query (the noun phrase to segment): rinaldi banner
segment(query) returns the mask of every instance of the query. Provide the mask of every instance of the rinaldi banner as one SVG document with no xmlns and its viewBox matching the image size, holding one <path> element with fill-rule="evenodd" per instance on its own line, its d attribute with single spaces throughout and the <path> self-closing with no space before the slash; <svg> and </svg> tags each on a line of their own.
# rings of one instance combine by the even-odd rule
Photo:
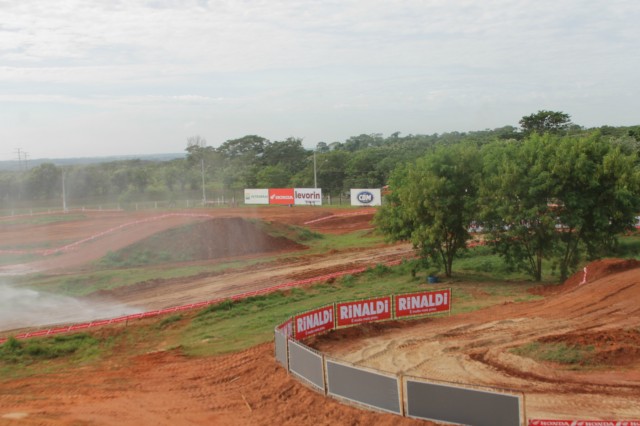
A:
<svg viewBox="0 0 640 426">
<path fill-rule="evenodd" d="M 269 204 L 273 204 L 292 205 L 295 203 L 294 196 L 294 188 L 271 188 L 267 191 L 269 191 Z"/>
<path fill-rule="evenodd" d="M 450 311 L 451 293 L 451 289 L 443 289 L 445 290 L 429 291 L 409 294 L 395 295 L 395 318 L 401 318 Z"/>
<path fill-rule="evenodd" d="M 278 326 L 277 328 L 278 330 L 282 330 L 285 336 L 290 337 L 288 336 L 293 336 L 293 319 L 291 318 L 286 321 Z"/>
<path fill-rule="evenodd" d="M 391 296 L 381 297 L 363 300 L 346 302 L 341 302 L 336 304 L 336 323 L 337 327 L 344 327 L 374 321 L 380 321 L 392 318 L 391 301 Z"/>
<path fill-rule="evenodd" d="M 295 339 L 300 340 L 316 334 L 331 330 L 334 328 L 334 304 L 310 311 L 294 316 L 295 334 Z"/>
</svg>

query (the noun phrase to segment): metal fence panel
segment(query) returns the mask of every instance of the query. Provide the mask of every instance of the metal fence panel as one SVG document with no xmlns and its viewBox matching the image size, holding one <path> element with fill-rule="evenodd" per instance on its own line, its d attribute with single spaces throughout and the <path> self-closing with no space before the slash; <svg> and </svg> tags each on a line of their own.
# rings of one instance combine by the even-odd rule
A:
<svg viewBox="0 0 640 426">
<path fill-rule="evenodd" d="M 288 339 L 284 332 L 281 330 L 276 329 L 274 333 L 275 339 L 275 359 L 279 362 L 288 370 L 288 364 L 287 341 Z"/>
<path fill-rule="evenodd" d="M 327 380 L 327 389 L 329 394 L 348 399 L 368 406 L 377 408 L 381 410 L 398 414 L 402 414 L 402 408 L 398 378 L 394 376 L 377 373 L 327 360 L 326 362 Z"/>
<path fill-rule="evenodd" d="M 325 388 L 323 361 L 323 356 L 317 353 L 298 342 L 289 339 L 289 368 L 292 373 L 305 380 L 312 385 L 324 392 Z"/>
<path fill-rule="evenodd" d="M 520 397 L 511 395 L 424 382 L 406 379 L 406 393 L 405 397 L 407 402 L 406 412 L 407 416 L 431 420 L 479 426 L 517 426 L 521 424 L 520 413 Z"/>
</svg>

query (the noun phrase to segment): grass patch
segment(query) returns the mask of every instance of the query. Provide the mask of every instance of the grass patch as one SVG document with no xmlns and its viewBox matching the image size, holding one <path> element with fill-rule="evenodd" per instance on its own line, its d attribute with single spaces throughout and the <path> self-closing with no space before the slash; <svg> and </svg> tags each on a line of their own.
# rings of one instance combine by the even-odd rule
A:
<svg viewBox="0 0 640 426">
<path fill-rule="evenodd" d="M 618 240 L 618 245 L 614 254 L 616 257 L 627 258 L 636 258 L 640 257 L 640 236 L 637 232 L 630 235 L 621 237 Z"/>
<path fill-rule="evenodd" d="M 286 224 L 278 222 L 265 221 L 256 219 L 248 219 L 248 221 L 254 224 L 258 228 L 272 237 L 283 237 L 301 244 L 306 244 L 311 241 L 325 238 L 323 234 L 310 230 L 309 228 Z"/>
<path fill-rule="evenodd" d="M 346 275 L 331 283 L 323 283 L 304 288 L 298 288 L 255 297 L 235 302 L 229 300 L 201 309 L 180 335 L 180 345 L 186 354 L 194 356 L 206 356 L 237 351 L 273 339 L 273 328 L 292 315 L 338 301 L 349 300 L 387 295 L 448 288 L 452 289 L 453 308 L 452 314 L 472 311 L 503 303 L 529 299 L 528 289 L 535 285 L 503 281 L 475 283 L 450 281 L 428 286 L 420 280 L 411 278 L 406 271 L 407 265 L 401 265 L 396 267 L 370 268 L 368 272 L 356 276 Z"/>
<path fill-rule="evenodd" d="M 22 225 L 45 225 L 59 222 L 78 221 L 86 218 L 86 214 L 71 213 L 66 214 L 44 214 L 22 215 L 19 218 L 3 219 L 0 223 L 3 227 Z"/>
<path fill-rule="evenodd" d="M 23 341 L 10 337 L 4 344 L 0 345 L 0 375 L 7 378 L 18 375 L 28 367 L 37 366 L 36 371 L 42 371 L 55 370 L 57 365 L 61 363 L 66 366 L 84 364 L 97 358 L 101 351 L 100 340 L 89 333 L 75 333 L 77 334 L 58 335 L 53 337 L 28 339 Z"/>
<path fill-rule="evenodd" d="M 161 330 L 165 329 L 173 324 L 178 322 L 182 320 L 183 316 L 180 314 L 176 314 L 162 319 L 156 326 L 157 329 Z"/>
<path fill-rule="evenodd" d="M 0 265 L 13 265 L 31 262 L 41 258 L 41 255 L 31 254 L 3 254 L 0 257 Z"/>
<path fill-rule="evenodd" d="M 216 274 L 228 269 L 241 268 L 261 263 L 268 263 L 278 258 L 279 256 L 274 257 L 231 262 L 212 265 L 208 264 L 173 267 L 162 266 L 150 267 L 105 269 L 69 276 L 47 275 L 42 274 L 21 276 L 13 280 L 19 283 L 28 283 L 30 288 L 75 297 L 85 296 L 101 290 L 109 290 L 136 284 L 151 280 L 157 280 L 196 277 L 202 277 L 208 274 Z"/>
<path fill-rule="evenodd" d="M 331 251 L 349 249 L 359 247 L 371 247 L 385 243 L 384 237 L 368 230 L 360 230 L 341 235 L 324 234 L 323 238 L 305 242 L 309 247 L 312 253 L 325 253 Z"/>
<path fill-rule="evenodd" d="M 551 343 L 531 342 L 522 346 L 510 349 L 511 352 L 517 355 L 527 357 L 539 361 L 552 362 L 571 366 L 588 365 L 591 361 L 595 350 L 592 345 L 570 345 L 563 342 Z"/>
</svg>

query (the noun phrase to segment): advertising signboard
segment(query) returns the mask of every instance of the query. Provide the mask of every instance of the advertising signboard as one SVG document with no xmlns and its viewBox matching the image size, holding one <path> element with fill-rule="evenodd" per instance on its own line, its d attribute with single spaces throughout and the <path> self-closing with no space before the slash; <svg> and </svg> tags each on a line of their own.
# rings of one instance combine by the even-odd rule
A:
<svg viewBox="0 0 640 426">
<path fill-rule="evenodd" d="M 294 188 L 268 188 L 269 198 L 269 204 L 294 205 Z"/>
<path fill-rule="evenodd" d="M 295 205 L 322 205 L 322 190 L 319 188 L 294 188 L 294 193 Z"/>
<path fill-rule="evenodd" d="M 300 314 L 294 317 L 295 335 L 295 339 L 299 340 L 323 332 L 331 330 L 334 328 L 334 305 L 329 305 L 324 307 Z"/>
<path fill-rule="evenodd" d="M 244 204 L 269 204 L 269 189 L 244 189 Z"/>
<path fill-rule="evenodd" d="M 293 320 L 291 317 L 290 319 L 281 324 L 277 327 L 277 330 L 281 331 L 285 336 L 290 337 L 288 336 L 293 336 Z"/>
<path fill-rule="evenodd" d="M 394 296 L 395 304 L 395 318 L 399 318 L 422 315 L 440 312 L 445 312 L 450 311 L 451 292 L 450 289 L 442 289 L 444 290 L 428 291 Z"/>
<path fill-rule="evenodd" d="M 381 297 L 363 300 L 337 303 L 336 316 L 336 323 L 337 327 L 344 327 L 374 321 L 378 321 L 390 319 L 392 315 L 391 306 L 391 296 Z"/>
<path fill-rule="evenodd" d="M 381 206 L 382 204 L 381 189 L 350 189 L 351 198 L 351 206 Z"/>
</svg>

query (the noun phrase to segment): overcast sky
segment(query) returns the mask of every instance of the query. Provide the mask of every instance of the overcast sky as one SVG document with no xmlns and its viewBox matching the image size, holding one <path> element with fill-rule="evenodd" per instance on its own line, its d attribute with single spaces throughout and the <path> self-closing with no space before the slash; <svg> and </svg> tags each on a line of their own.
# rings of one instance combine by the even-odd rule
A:
<svg viewBox="0 0 640 426">
<path fill-rule="evenodd" d="M 0 160 L 17 160 L 18 149 L 31 159 L 184 152 L 187 137 L 200 134 L 212 146 L 253 133 L 274 141 L 298 136 L 309 149 L 321 141 L 329 143 L 364 133 L 426 134 L 516 126 L 521 117 L 543 109 L 567 112 L 574 123 L 587 126 L 640 124 L 640 2 L 636 0 L 485 0 L 479 1 L 433 0 L 386 1 L 366 0 L 146 0 L 0 0 Z"/>
</svg>

